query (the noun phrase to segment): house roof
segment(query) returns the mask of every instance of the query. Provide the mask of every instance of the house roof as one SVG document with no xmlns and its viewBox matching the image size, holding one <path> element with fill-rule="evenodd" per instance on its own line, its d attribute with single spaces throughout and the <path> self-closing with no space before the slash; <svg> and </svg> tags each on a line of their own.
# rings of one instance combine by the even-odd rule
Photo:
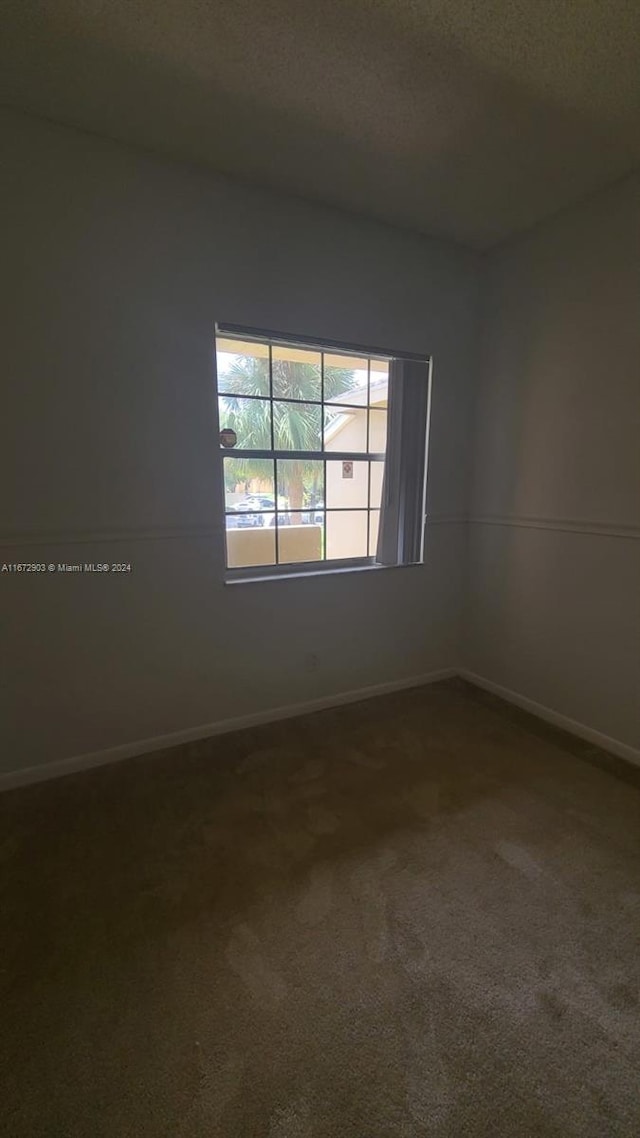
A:
<svg viewBox="0 0 640 1138">
<path fill-rule="evenodd" d="M 330 442 L 342 432 L 355 415 L 367 407 L 367 391 L 366 387 L 361 390 L 349 392 L 347 397 L 353 409 L 341 408 L 341 413 L 337 415 L 329 427 L 325 427 L 324 436 L 325 443 Z M 370 384 L 370 405 L 383 408 L 387 407 L 388 381 L 386 376 Z"/>
</svg>

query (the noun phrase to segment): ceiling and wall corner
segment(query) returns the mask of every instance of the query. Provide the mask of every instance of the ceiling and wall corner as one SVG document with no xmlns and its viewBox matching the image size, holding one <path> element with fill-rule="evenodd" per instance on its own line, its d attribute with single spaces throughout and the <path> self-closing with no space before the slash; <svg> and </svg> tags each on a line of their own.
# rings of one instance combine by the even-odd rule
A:
<svg viewBox="0 0 640 1138">
<path fill-rule="evenodd" d="M 640 6 L 625 0 L 533 3 L 522 0 L 340 0 L 236 0 L 233 4 L 213 5 L 197 0 L 115 0 L 89 3 L 5 0 L 0 64 L 4 104 L 266 186 L 485 250 L 625 175 L 640 163 Z"/>
<path fill-rule="evenodd" d="M 585 708 L 596 681 L 577 690 L 592 650 L 604 538 L 589 537 L 590 560 L 575 591 L 571 555 L 536 556 L 550 583 L 550 614 L 586 663 L 550 687 L 539 600 L 525 549 L 519 575 L 512 572 L 515 554 L 538 530 L 462 524 L 476 477 L 472 452 L 474 390 L 506 434 L 514 422 L 546 478 L 550 467 L 535 408 L 558 420 L 556 452 L 575 464 L 580 431 L 567 452 L 560 428 L 587 387 L 596 409 L 601 362 L 616 341 L 619 395 L 605 439 L 596 410 L 586 420 L 604 461 L 623 459 L 619 430 L 633 412 L 637 263 L 630 245 L 638 198 L 627 172 L 640 161 L 638 120 L 640 11 L 619 3 L 608 7 L 485 3 L 476 18 L 472 4 L 417 3 L 324 5 L 241 0 L 223 10 L 166 0 L 159 9 L 123 1 L 22 5 L 6 0 L 0 56 L 8 112 L 1 117 L 7 164 L 3 269 L 8 281 L 3 357 L 6 386 L 0 503 L 6 560 L 131 560 L 137 568 L 118 590 L 95 592 L 91 577 L 15 577 L 5 642 L 10 668 L 0 684 L 8 773 L 226 719 L 453 668 L 460 664 L 466 542 L 471 529 L 475 590 L 488 584 L 470 665 L 506 688 L 508 666 L 525 693 L 630 744 L 630 700 L 608 683 Z M 215 318 L 430 352 L 436 360 L 429 476 L 430 535 L 428 563 L 405 574 L 343 575 L 313 586 L 298 580 L 275 599 L 273 582 L 230 597 L 221 582 L 222 543 L 211 451 L 211 334 Z M 618 570 L 608 570 L 610 609 L 599 617 L 612 673 L 633 645 L 623 626 L 626 616 Z M 486 292 L 496 359 L 478 374 L 479 288 Z M 503 477 L 482 485 L 476 511 L 497 509 L 490 496 L 512 480 L 516 459 Z M 266 674 L 261 657 L 246 650 L 255 640 L 276 645 L 280 663 Z M 513 344 L 539 306 L 539 336 Z M 494 613 L 504 634 L 493 657 L 488 653 Z M 528 623 L 515 647 L 509 609 Z M 322 663 L 312 676 L 300 664 L 311 649 Z M 581 379 L 588 337 L 595 337 L 587 382 Z M 611 209 L 595 191 L 616 182 Z M 564 607 L 561 584 L 584 602 Z M 496 274 L 511 307 L 495 302 Z M 478 419 L 479 455 L 491 438 Z M 630 220 L 621 236 L 620 193 Z M 526 671 L 527 633 L 537 648 Z M 632 575 L 631 560 L 620 554 L 621 573 Z M 612 278 L 625 290 L 616 308 Z"/>
</svg>

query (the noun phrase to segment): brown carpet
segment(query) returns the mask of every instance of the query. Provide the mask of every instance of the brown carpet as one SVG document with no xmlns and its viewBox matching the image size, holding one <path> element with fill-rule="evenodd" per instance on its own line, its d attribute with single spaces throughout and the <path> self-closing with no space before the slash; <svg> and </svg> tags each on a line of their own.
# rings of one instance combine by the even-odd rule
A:
<svg viewBox="0 0 640 1138">
<path fill-rule="evenodd" d="M 640 1133 L 640 773 L 453 681 L 237 734 L 2 796 L 2 949 L 0 1037 L 3 1052 L 0 1130 L 13 1138 L 292 1138 L 637 1137 Z"/>
</svg>

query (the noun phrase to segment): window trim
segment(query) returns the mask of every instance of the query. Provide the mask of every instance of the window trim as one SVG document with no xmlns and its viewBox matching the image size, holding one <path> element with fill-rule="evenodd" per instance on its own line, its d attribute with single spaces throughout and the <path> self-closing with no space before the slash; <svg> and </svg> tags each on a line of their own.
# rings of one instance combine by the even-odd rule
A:
<svg viewBox="0 0 640 1138">
<path fill-rule="evenodd" d="M 380 565 L 373 556 L 368 557 L 336 559 L 331 561 L 285 562 L 274 565 L 237 567 L 231 569 L 227 568 L 226 583 L 268 580 L 283 578 L 291 578 L 311 575 L 322 576 L 331 573 L 360 570 L 391 568 L 393 567 Z"/>
<path fill-rule="evenodd" d="M 271 419 L 271 448 L 256 450 L 246 448 L 229 450 L 219 447 L 220 476 L 223 518 L 225 584 L 237 584 L 359 571 L 398 568 L 414 568 L 423 562 L 400 565 L 384 565 L 371 555 L 362 557 L 325 559 L 303 562 L 287 562 L 265 565 L 231 567 L 227 564 L 226 525 L 227 510 L 225 488 L 224 457 L 247 457 L 277 461 L 295 460 L 324 461 L 326 470 L 327 453 L 332 461 L 368 462 L 368 481 L 370 486 L 372 462 L 385 462 L 385 452 L 369 452 L 369 414 L 367 414 L 367 452 L 326 452 L 324 448 L 319 451 L 284 451 L 275 449 L 273 415 Z M 292 333 L 284 333 L 229 323 L 215 322 L 215 338 L 226 337 L 241 341 L 265 343 L 269 349 L 269 396 L 245 396 L 254 399 L 268 399 L 272 404 L 278 401 L 273 392 L 272 347 L 279 345 L 312 349 L 324 354 L 329 352 L 391 363 L 393 359 L 425 363 L 428 374 L 428 401 L 431 395 L 432 357 L 424 354 L 374 347 Z M 321 400 L 288 400 L 284 401 L 350 409 L 350 404 L 329 403 L 324 402 L 324 359 L 321 355 Z M 216 365 L 215 370 L 215 389 L 216 421 L 218 417 L 218 399 L 230 394 L 219 390 Z M 369 549 L 371 504 L 358 511 L 367 513 L 367 549 Z M 371 366 L 369 361 L 367 383 L 367 410 L 370 411 Z M 426 428 L 426 444 L 428 448 L 430 413 L 428 407 Z M 423 495 L 425 510 L 422 535 L 423 545 L 426 516 L 426 501 Z M 278 528 L 276 524 L 276 559 L 278 555 Z M 324 445 L 324 423 L 321 440 Z M 278 514 L 276 489 L 276 508 L 273 513 Z M 425 460 L 425 492 L 427 469 Z M 356 508 L 343 507 L 345 511 Z M 257 511 L 264 514 L 272 511 Z"/>
<path fill-rule="evenodd" d="M 229 323 L 217 322 L 215 326 L 215 334 L 240 340 L 259 341 L 271 344 L 315 349 L 320 352 L 331 352 L 387 361 L 391 359 L 409 360 L 429 365 L 432 357 L 428 354 L 407 352 L 394 349 L 368 346 L 318 337 L 273 331 Z"/>
</svg>

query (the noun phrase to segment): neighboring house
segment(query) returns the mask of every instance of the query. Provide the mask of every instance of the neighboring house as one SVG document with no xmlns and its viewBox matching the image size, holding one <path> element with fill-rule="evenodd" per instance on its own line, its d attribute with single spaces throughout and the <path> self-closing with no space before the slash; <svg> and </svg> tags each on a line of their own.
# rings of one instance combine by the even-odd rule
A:
<svg viewBox="0 0 640 1138">
<path fill-rule="evenodd" d="M 326 507 L 348 509 L 345 514 L 332 514 L 327 529 L 327 556 L 333 558 L 359 556 L 367 552 L 371 556 L 376 550 L 384 463 L 371 464 L 371 513 L 369 523 L 369 541 L 367 550 L 367 514 L 354 512 L 368 505 L 368 489 L 369 463 L 353 462 L 352 477 L 345 477 L 342 461 L 329 461 L 326 465 Z M 325 431 L 325 451 L 375 453 L 384 453 L 386 446 L 388 380 L 386 372 L 379 376 L 372 373 L 369 397 L 369 432 L 367 448 L 367 389 L 350 393 L 348 397 L 351 406 L 340 409 L 340 413 Z"/>
</svg>

